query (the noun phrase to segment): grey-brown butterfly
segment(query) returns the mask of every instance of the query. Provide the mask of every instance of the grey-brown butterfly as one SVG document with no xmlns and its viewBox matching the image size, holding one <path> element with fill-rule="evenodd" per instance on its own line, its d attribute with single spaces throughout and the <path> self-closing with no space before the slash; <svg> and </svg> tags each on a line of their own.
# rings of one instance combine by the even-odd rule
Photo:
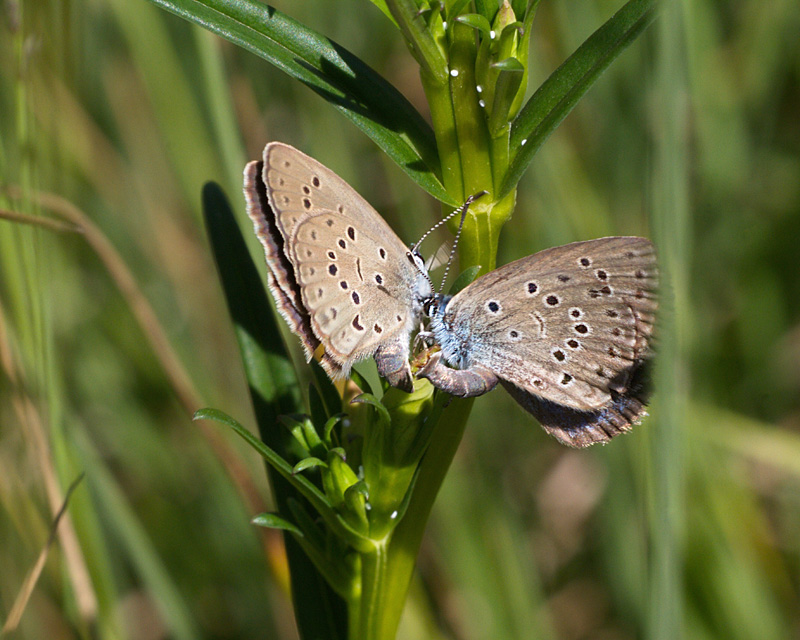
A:
<svg viewBox="0 0 800 640">
<path fill-rule="evenodd" d="M 629 429 L 643 417 L 648 393 L 646 376 L 657 298 L 658 275 L 654 248 L 649 240 L 637 237 L 610 237 L 552 248 L 503 266 L 477 279 L 453 297 L 434 295 L 429 304 L 430 330 L 442 351 L 435 353 L 418 375 L 430 379 L 434 385 L 460 398 L 484 394 L 500 382 L 515 400 L 538 419 L 547 432 L 566 445 L 580 447 L 605 441 Z"/>
<path fill-rule="evenodd" d="M 295 334 L 299 336 L 309 360 L 321 345 L 324 349 L 319 362 L 333 378 L 347 375 L 355 362 L 374 355 L 379 371 L 392 385 L 409 392 L 413 390 L 413 379 L 408 361 L 410 333 L 418 324 L 424 303 L 433 294 L 422 258 L 405 246 L 379 214 L 351 187 L 331 170 L 289 145 L 273 142 L 264 147 L 263 161 L 249 162 L 244 171 L 244 188 L 248 213 L 254 223 L 256 233 L 264 247 L 269 271 L 269 287 L 279 310 Z"/>
</svg>

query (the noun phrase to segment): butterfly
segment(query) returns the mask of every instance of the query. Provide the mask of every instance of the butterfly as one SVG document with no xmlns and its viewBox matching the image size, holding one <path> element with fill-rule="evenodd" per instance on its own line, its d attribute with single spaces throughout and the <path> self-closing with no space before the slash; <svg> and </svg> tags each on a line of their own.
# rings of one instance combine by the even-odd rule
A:
<svg viewBox="0 0 800 640">
<path fill-rule="evenodd" d="M 244 170 L 244 191 L 248 214 L 264 248 L 269 271 L 268 285 L 279 311 L 301 342 L 309 361 L 321 346 L 320 364 L 333 379 L 346 376 L 355 362 L 374 355 L 380 374 L 394 386 L 410 393 L 413 389 L 413 379 L 409 363 L 409 344 L 411 332 L 418 326 L 424 304 L 433 294 L 422 256 L 405 246 L 375 209 L 339 176 L 312 158 L 289 145 L 273 141 L 265 146 L 263 160 L 249 163 Z"/>
<path fill-rule="evenodd" d="M 418 373 L 440 389 L 459 397 L 473 397 L 490 391 L 499 382 L 520 405 L 535 416 L 547 432 L 568 446 L 581 447 L 609 440 L 638 422 L 644 414 L 649 389 L 647 374 L 657 298 L 658 272 L 654 247 L 648 239 L 636 237 L 609 237 L 552 248 L 505 265 L 483 276 L 453 296 L 433 295 L 426 305 L 430 319 L 429 332 L 440 348 Z"/>
</svg>

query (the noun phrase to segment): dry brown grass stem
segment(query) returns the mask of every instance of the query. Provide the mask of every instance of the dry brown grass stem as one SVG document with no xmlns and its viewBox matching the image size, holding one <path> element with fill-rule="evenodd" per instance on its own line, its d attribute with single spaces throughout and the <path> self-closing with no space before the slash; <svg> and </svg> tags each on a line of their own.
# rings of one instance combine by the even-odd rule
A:
<svg viewBox="0 0 800 640">
<path fill-rule="evenodd" d="M 38 225 L 51 230 L 56 223 L 59 231 L 71 230 L 80 232 L 100 259 L 126 301 L 170 382 L 180 402 L 189 416 L 205 405 L 171 345 L 153 308 L 139 287 L 130 269 L 107 237 L 91 219 L 76 206 L 61 196 L 43 192 L 33 192 L 30 197 L 40 206 L 50 211 L 72 227 L 62 229 L 63 223 L 36 216 L 26 216 L 17 213 L 13 213 L 15 221 Z M 248 470 L 234 450 L 216 427 L 204 421 L 197 421 L 200 430 L 231 478 L 251 513 L 258 513 L 264 510 L 264 503 Z M 9 186 L 6 193 L 12 198 L 19 199 L 23 196 L 20 188 Z"/>
<path fill-rule="evenodd" d="M 50 507 L 54 515 L 54 522 L 50 537 L 32 570 L 22 585 L 2 632 L 11 631 L 16 627 L 44 565 L 56 527 L 74 591 L 80 618 L 90 626 L 96 618 L 98 605 L 84 556 L 72 522 L 68 515 L 62 518 L 66 498 L 62 494 L 42 418 L 34 402 L 24 390 L 24 383 L 17 371 L 6 327 L 4 309 L 0 304 L 0 365 L 13 390 L 11 394 L 13 408 L 31 443 L 42 478 Z"/>
</svg>

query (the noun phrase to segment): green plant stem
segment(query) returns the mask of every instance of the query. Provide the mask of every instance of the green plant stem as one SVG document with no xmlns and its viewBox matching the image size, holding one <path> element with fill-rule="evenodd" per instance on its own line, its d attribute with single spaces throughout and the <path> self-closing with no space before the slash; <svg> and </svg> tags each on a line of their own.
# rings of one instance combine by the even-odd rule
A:
<svg viewBox="0 0 800 640">
<path fill-rule="evenodd" d="M 421 79 L 431 113 L 432 122 L 440 157 L 442 176 L 442 182 L 447 192 L 457 201 L 462 198 L 465 190 L 464 186 L 458 142 L 455 123 L 455 116 L 449 83 L 440 84 L 422 71 Z"/>
<path fill-rule="evenodd" d="M 452 28 L 452 41 L 450 47 L 450 88 L 462 173 L 464 191 L 460 194 L 460 202 L 472 194 L 484 189 L 491 190 L 491 159 L 489 154 L 490 140 L 486 126 L 484 111 L 479 105 L 479 95 L 477 91 L 474 70 L 477 51 L 474 29 L 468 25 L 457 23 Z"/>
<path fill-rule="evenodd" d="M 362 638 L 390 640 L 394 637 L 403 609 L 423 534 L 434 502 L 461 440 L 472 405 L 472 400 L 455 400 L 443 413 L 434 431 L 426 454 L 421 463 L 413 495 L 406 514 L 382 546 L 373 553 L 361 553 L 362 563 L 367 563 L 368 567 L 362 569 L 362 609 L 360 618 Z M 446 394 L 437 394 L 436 401 L 440 407 L 450 399 Z"/>
<path fill-rule="evenodd" d="M 394 621 L 394 616 L 386 616 L 396 608 L 402 613 L 404 598 L 400 602 L 399 607 L 386 598 L 389 573 L 387 569 L 389 557 L 389 542 L 392 534 L 379 541 L 375 541 L 375 546 L 373 551 L 361 554 L 361 586 L 358 625 L 351 625 L 350 634 L 351 640 L 391 640 L 395 635 L 397 625 Z"/>
</svg>

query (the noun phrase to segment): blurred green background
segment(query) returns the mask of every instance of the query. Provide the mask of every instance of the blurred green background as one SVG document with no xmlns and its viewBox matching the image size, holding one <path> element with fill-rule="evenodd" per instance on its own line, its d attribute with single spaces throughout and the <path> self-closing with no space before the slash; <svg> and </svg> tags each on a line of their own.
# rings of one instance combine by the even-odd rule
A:
<svg viewBox="0 0 800 640">
<path fill-rule="evenodd" d="M 190 410 L 209 404 L 253 425 L 241 365 L 200 217 L 200 189 L 210 179 L 223 185 L 248 231 L 241 194 L 241 169 L 270 139 L 292 143 L 341 174 L 385 216 L 401 237 L 411 243 L 440 216 L 439 208 L 359 132 L 316 95 L 264 62 L 140 0 L 5 0 L 0 9 L 0 210 L 72 220 L 84 215 L 97 228 L 80 234 L 0 220 L 0 621 L 4 621 L 47 540 L 52 514 L 71 481 L 85 472 L 20 623 L 19 638 L 294 638 L 278 537 L 254 529 L 248 518 L 270 501 L 262 465 L 232 434 L 190 422 Z M 555 443 L 500 390 L 477 400 L 463 443 L 431 517 L 400 638 L 800 638 L 800 24 L 797 0 L 699 0 L 678 5 L 617 60 L 544 146 L 520 184 L 517 209 L 501 241 L 499 265 L 549 246 L 610 234 L 662 235 L 678 260 L 663 302 L 671 334 L 663 379 L 668 380 L 644 425 L 610 445 L 576 453 Z M 344 45 L 377 69 L 424 111 L 417 69 L 395 30 L 367 0 L 283 0 L 274 6 Z M 540 5 L 532 46 L 532 89 L 623 3 L 609 0 L 547 0 Z M 233 459 L 241 480 L 232 482 L 220 455 Z M 164 344 L 147 340 L 161 328 Z"/>
</svg>

